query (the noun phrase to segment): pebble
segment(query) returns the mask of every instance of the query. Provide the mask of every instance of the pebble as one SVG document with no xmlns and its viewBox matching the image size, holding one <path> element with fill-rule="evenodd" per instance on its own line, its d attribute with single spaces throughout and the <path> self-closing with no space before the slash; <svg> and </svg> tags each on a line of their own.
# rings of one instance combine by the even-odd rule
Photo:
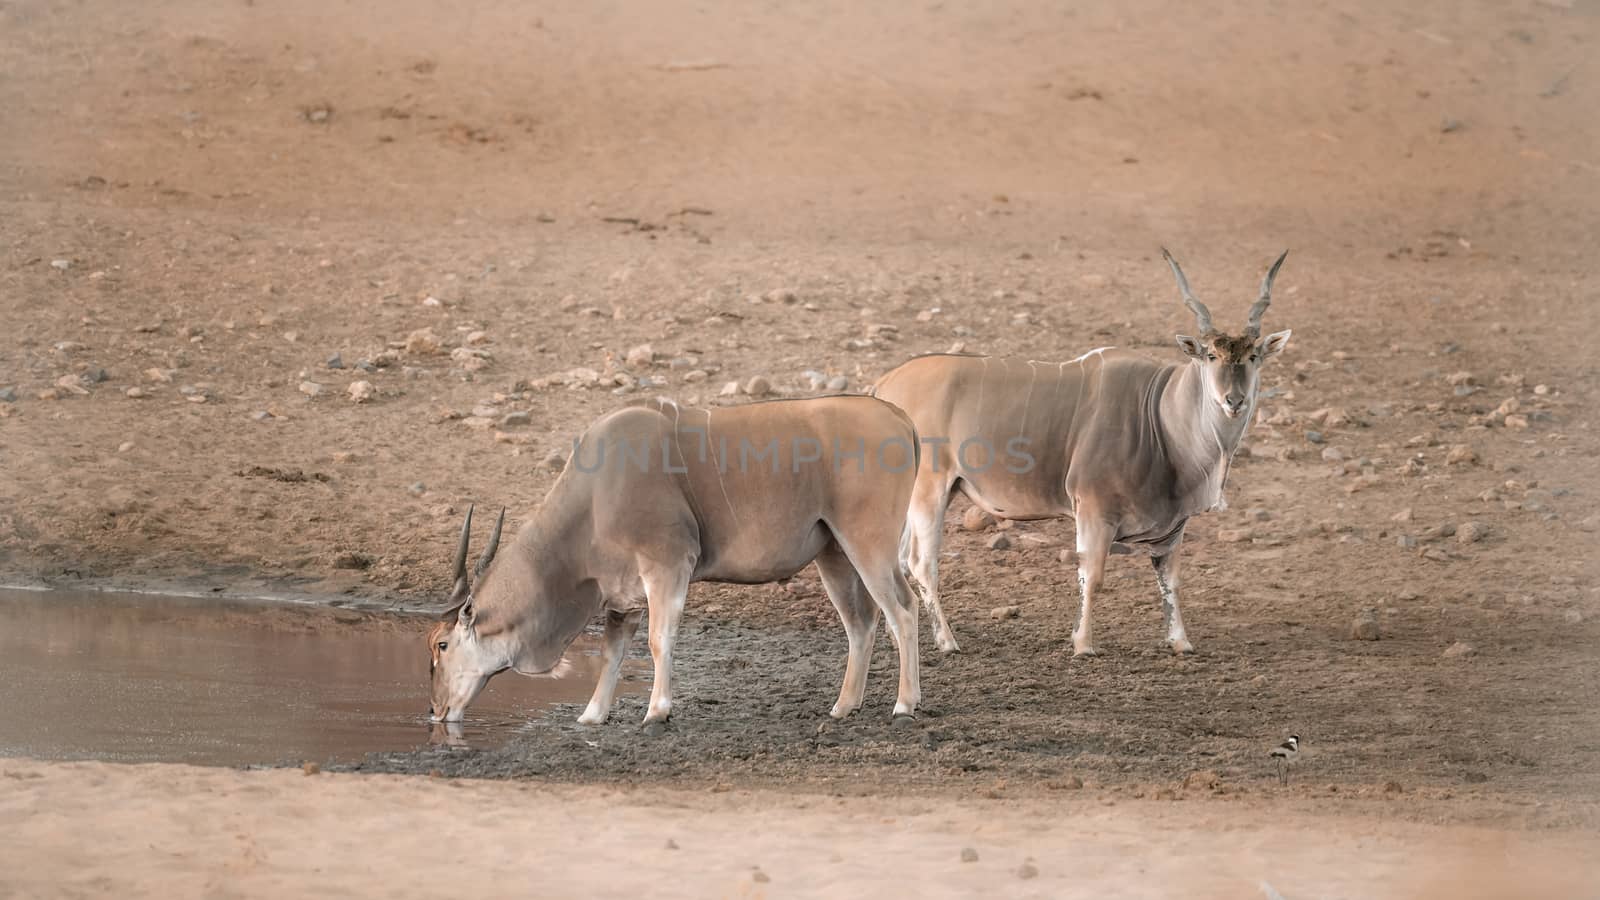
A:
<svg viewBox="0 0 1600 900">
<path fill-rule="evenodd" d="M 1391 516 L 1391 521 L 1403 523 L 1412 521 L 1414 516 L 1412 508 L 1408 507 Z"/>
<path fill-rule="evenodd" d="M 461 421 L 464 426 L 471 428 L 481 430 L 485 430 L 494 426 L 495 422 L 494 418 L 487 416 L 478 416 L 477 415 L 464 417 Z"/>
<path fill-rule="evenodd" d="M 756 397 L 765 396 L 773 392 L 773 388 L 772 383 L 766 377 L 757 375 L 751 378 L 746 382 L 743 388 L 744 392 L 748 395 Z"/>
<path fill-rule="evenodd" d="M 1476 452 L 1470 447 L 1466 445 L 1455 445 L 1446 455 L 1446 465 L 1470 465 L 1478 462 L 1479 458 Z"/>
<path fill-rule="evenodd" d="M 1473 383 L 1475 379 L 1472 373 L 1464 370 L 1452 373 L 1446 377 L 1447 383 L 1452 386 L 1460 386 L 1469 385 Z"/>
<path fill-rule="evenodd" d="M 997 533 L 986 540 L 986 546 L 992 550 L 1005 550 L 1010 549 L 1012 545 L 1010 539 L 1003 533 Z"/>
<path fill-rule="evenodd" d="M 1470 645 L 1459 641 L 1454 643 L 1441 654 L 1445 658 L 1459 658 L 1474 655 L 1477 651 Z"/>
<path fill-rule="evenodd" d="M 652 365 L 655 359 L 655 353 L 651 344 L 641 344 L 628 350 L 625 357 L 626 364 L 631 368 L 640 368 Z"/>
<path fill-rule="evenodd" d="M 798 296 L 796 292 L 790 289 L 779 288 L 771 290 L 766 294 L 766 299 L 770 302 L 781 303 L 787 305 L 792 305 L 798 301 Z"/>
<path fill-rule="evenodd" d="M 845 376 L 841 375 L 829 379 L 825 386 L 828 391 L 843 391 L 848 389 L 849 385 L 849 378 Z"/>
<path fill-rule="evenodd" d="M 506 414 L 501 418 L 501 426 L 507 428 L 529 426 L 532 420 L 531 412 L 525 411 L 514 411 Z"/>
<path fill-rule="evenodd" d="M 1254 537 L 1250 529 L 1240 528 L 1242 529 L 1219 529 L 1216 533 L 1217 540 L 1227 543 L 1241 543 L 1250 541 Z"/>
<path fill-rule="evenodd" d="M 81 377 L 85 382 L 92 383 L 101 383 L 109 380 L 110 376 L 108 372 L 103 368 L 97 367 L 91 367 L 83 372 Z"/>
<path fill-rule="evenodd" d="M 1305 437 L 1308 442 L 1315 444 L 1319 444 L 1323 443 L 1325 439 L 1323 435 L 1320 431 L 1311 430 L 1305 433 Z"/>
<path fill-rule="evenodd" d="M 545 469 L 556 472 L 560 472 L 565 468 L 568 456 L 566 452 L 561 450 L 552 450 L 542 459 L 541 464 Z"/>
<path fill-rule="evenodd" d="M 409 493 L 416 496 L 420 496 L 428 492 L 425 483 L 419 481 L 411 484 L 407 489 Z"/>
<path fill-rule="evenodd" d="M 1529 419 L 1527 415 L 1513 414 L 1504 417 L 1504 427 L 1512 429 L 1527 429 L 1529 426 Z"/>
<path fill-rule="evenodd" d="M 369 381 L 359 380 L 349 384 L 348 393 L 352 401 L 356 403 L 366 403 L 373 399 L 376 393 L 374 386 Z"/>
<path fill-rule="evenodd" d="M 251 414 L 250 418 L 254 421 L 261 422 L 269 421 L 275 418 L 273 414 L 266 410 L 257 410 Z"/>
<path fill-rule="evenodd" d="M 1391 780 L 1386 782 L 1383 789 L 1385 794 L 1398 794 L 1403 792 L 1403 787 L 1399 782 Z"/>
<path fill-rule="evenodd" d="M 719 392 L 719 396 L 726 397 L 737 396 L 740 392 L 740 386 L 738 382 L 728 382 L 723 385 Z"/>
<path fill-rule="evenodd" d="M 1025 880 L 1034 879 L 1039 873 L 1037 868 L 1032 862 L 1024 862 L 1018 869 L 1016 874 L 1018 878 Z"/>
<path fill-rule="evenodd" d="M 1350 635 L 1352 640 L 1375 641 L 1380 638 L 1379 623 L 1376 610 L 1372 608 L 1365 608 L 1358 613 L 1352 624 Z"/>
<path fill-rule="evenodd" d="M 14 386 L 0 387 L 0 402 L 13 403 L 18 399 L 18 395 Z"/>
<path fill-rule="evenodd" d="M 709 377 L 709 373 L 702 369 L 694 369 L 687 372 L 682 376 L 685 383 L 699 383 L 704 381 Z"/>
<path fill-rule="evenodd" d="M 1008 605 L 992 609 L 990 613 L 991 619 L 996 620 L 1001 620 L 1014 619 L 1019 617 L 1021 608 L 1019 605 Z"/>
<path fill-rule="evenodd" d="M 327 369 L 338 370 L 344 368 L 344 364 L 340 353 L 336 352 L 326 360 L 325 365 Z"/>
<path fill-rule="evenodd" d="M 960 860 L 964 863 L 972 863 L 979 861 L 979 854 L 974 848 L 968 847 L 963 847 L 960 852 Z"/>
<path fill-rule="evenodd" d="M 489 339 L 487 332 L 482 330 L 475 330 L 469 332 L 466 337 L 466 340 L 469 345 L 481 345 L 487 343 Z"/>
<path fill-rule="evenodd" d="M 1221 783 L 1221 779 L 1218 773 L 1213 770 L 1203 770 L 1189 773 L 1185 778 L 1183 783 L 1184 789 L 1216 789 Z"/>
<path fill-rule="evenodd" d="M 977 506 L 970 506 L 962 516 L 962 528 L 969 532 L 977 532 L 985 530 L 995 525 L 996 521 L 992 515 Z"/>
<path fill-rule="evenodd" d="M 437 353 L 441 350 L 439 338 L 430 327 L 410 332 L 404 342 L 405 353 L 416 355 L 428 355 Z"/>
<path fill-rule="evenodd" d="M 125 393 L 127 397 L 134 399 L 140 399 L 150 396 L 147 392 L 136 386 L 127 388 Z"/>
<path fill-rule="evenodd" d="M 1533 389 L 1533 393 L 1538 396 L 1547 396 L 1551 394 L 1552 390 L 1550 386 L 1545 384 L 1538 384 Z"/>
<path fill-rule="evenodd" d="M 67 259 L 54 259 L 50 264 L 52 268 L 56 269 L 60 271 L 65 271 L 71 268 L 72 264 L 71 260 Z"/>
<path fill-rule="evenodd" d="M 1455 537 L 1460 544 L 1469 544 L 1479 542 L 1488 535 L 1490 530 L 1487 525 L 1479 522 L 1469 521 L 1458 527 Z"/>
<path fill-rule="evenodd" d="M 1324 461 L 1333 462 L 1343 461 L 1345 458 L 1344 453 L 1336 447 L 1325 447 L 1321 453 L 1321 457 Z"/>
<path fill-rule="evenodd" d="M 320 396 L 325 390 L 324 386 L 318 383 L 307 381 L 301 381 L 298 386 L 299 392 L 313 398 Z"/>
</svg>

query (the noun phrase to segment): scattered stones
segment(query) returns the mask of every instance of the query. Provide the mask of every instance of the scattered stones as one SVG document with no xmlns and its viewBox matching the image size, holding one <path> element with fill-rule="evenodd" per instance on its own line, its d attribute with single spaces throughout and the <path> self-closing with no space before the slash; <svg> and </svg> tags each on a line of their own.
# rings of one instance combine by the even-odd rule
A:
<svg viewBox="0 0 1600 900">
<path fill-rule="evenodd" d="M 431 328 L 425 328 L 410 332 L 404 342 L 404 349 L 407 354 L 416 355 L 430 355 L 439 353 L 441 349 L 440 340 Z"/>
<path fill-rule="evenodd" d="M 1455 537 L 1460 544 L 1470 544 L 1483 540 L 1490 532 L 1489 527 L 1484 523 L 1469 521 L 1458 527 Z"/>
<path fill-rule="evenodd" d="M 1365 608 L 1358 613 L 1352 624 L 1350 635 L 1352 640 L 1371 641 L 1379 640 L 1380 636 L 1379 623 L 1376 610 L 1372 608 Z"/>
<path fill-rule="evenodd" d="M 1003 533 L 996 533 L 986 541 L 986 545 L 989 549 L 998 551 L 1010 549 L 1012 545 L 1010 539 Z"/>
<path fill-rule="evenodd" d="M 1476 654 L 1475 649 L 1470 645 L 1459 641 L 1454 643 L 1441 654 L 1445 658 L 1459 658 L 1466 657 Z"/>
<path fill-rule="evenodd" d="M 757 397 L 765 396 L 773 392 L 773 387 L 771 382 L 767 377 L 757 375 L 749 379 L 743 387 L 744 393 L 750 396 Z"/>
<path fill-rule="evenodd" d="M 1020 605 L 1008 605 L 992 609 L 990 613 L 991 619 L 998 621 L 1019 618 L 1021 609 Z"/>
<path fill-rule="evenodd" d="M 301 381 L 298 386 L 299 392 L 309 397 L 314 398 L 321 396 L 325 392 L 325 387 L 321 384 L 310 381 Z"/>
<path fill-rule="evenodd" d="M 979 854 L 974 848 L 968 847 L 963 847 L 960 852 L 960 860 L 964 863 L 972 863 L 979 861 Z"/>
<path fill-rule="evenodd" d="M 651 344 L 641 344 L 628 350 L 625 357 L 625 364 L 631 368 L 643 368 L 653 364 L 655 359 L 655 353 Z"/>
<path fill-rule="evenodd" d="M 1189 773 L 1185 778 L 1183 783 L 1184 789 L 1203 789 L 1214 790 L 1220 786 L 1221 779 L 1218 773 L 1213 770 L 1204 770 Z"/>
<path fill-rule="evenodd" d="M 325 361 L 325 367 L 331 370 L 339 370 L 345 367 L 340 353 L 336 352 Z"/>
<path fill-rule="evenodd" d="M 970 506 L 962 516 L 962 528 L 969 532 L 977 532 L 986 530 L 996 524 L 995 518 L 989 513 L 977 506 Z"/>
<path fill-rule="evenodd" d="M 352 401 L 359 404 L 370 402 L 376 394 L 376 390 L 370 381 L 358 380 L 348 385 L 348 393 Z"/>
</svg>

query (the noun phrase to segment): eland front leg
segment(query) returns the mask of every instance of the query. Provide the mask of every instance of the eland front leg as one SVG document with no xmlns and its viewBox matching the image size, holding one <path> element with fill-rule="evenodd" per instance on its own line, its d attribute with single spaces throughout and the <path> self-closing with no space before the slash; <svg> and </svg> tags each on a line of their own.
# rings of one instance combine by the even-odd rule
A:
<svg viewBox="0 0 1600 900">
<path fill-rule="evenodd" d="M 654 664 L 654 677 L 650 701 L 644 724 L 664 722 L 669 718 L 672 704 L 672 654 L 693 568 L 692 563 L 674 567 L 662 566 L 642 567 L 641 575 L 644 585 L 649 613 L 649 641 Z"/>
<path fill-rule="evenodd" d="M 1081 608 L 1079 622 L 1072 635 L 1075 656 L 1092 656 L 1098 653 L 1092 639 L 1092 602 L 1102 586 L 1106 561 L 1113 539 L 1112 527 L 1093 516 L 1080 513 L 1077 524 L 1076 547 L 1079 565 L 1078 574 L 1081 597 Z"/>
<path fill-rule="evenodd" d="M 632 610 L 625 612 L 608 611 L 604 629 L 603 644 L 603 666 L 596 688 L 585 711 L 578 719 L 579 724 L 603 724 L 607 719 L 612 705 L 624 658 L 642 617 L 642 610 Z"/>
<path fill-rule="evenodd" d="M 1167 630 L 1166 641 L 1175 653 L 1186 654 L 1193 651 L 1193 646 L 1187 638 L 1178 601 L 1178 591 L 1180 583 L 1178 549 L 1175 545 L 1168 554 L 1151 557 L 1161 597 Z"/>
</svg>

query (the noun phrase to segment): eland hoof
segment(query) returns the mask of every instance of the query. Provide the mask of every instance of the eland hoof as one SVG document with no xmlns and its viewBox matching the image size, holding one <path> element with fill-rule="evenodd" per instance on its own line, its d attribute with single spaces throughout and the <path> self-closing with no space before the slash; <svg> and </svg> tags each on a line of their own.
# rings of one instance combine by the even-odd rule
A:
<svg viewBox="0 0 1600 900">
<path fill-rule="evenodd" d="M 941 652 L 948 654 L 960 652 L 959 645 L 952 635 L 936 635 L 936 644 Z"/>
<path fill-rule="evenodd" d="M 1092 646 L 1075 646 L 1073 654 L 1075 658 L 1080 657 L 1091 657 L 1098 656 L 1100 652 L 1098 649 Z"/>
<path fill-rule="evenodd" d="M 1194 654 L 1194 647 L 1187 639 L 1181 638 L 1176 640 L 1169 640 L 1168 643 L 1174 653 L 1180 656 Z"/>
<path fill-rule="evenodd" d="M 855 712 L 860 707 L 856 706 L 846 706 L 839 704 L 835 704 L 828 715 L 836 720 L 841 720 L 846 718 Z"/>
</svg>

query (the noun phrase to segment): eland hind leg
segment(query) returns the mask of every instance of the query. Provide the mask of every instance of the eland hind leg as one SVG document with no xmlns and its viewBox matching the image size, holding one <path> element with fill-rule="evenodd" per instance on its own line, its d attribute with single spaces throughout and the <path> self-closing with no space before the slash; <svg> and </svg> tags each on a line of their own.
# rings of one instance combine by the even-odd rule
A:
<svg viewBox="0 0 1600 900">
<path fill-rule="evenodd" d="M 939 557 L 943 536 L 946 512 L 951 500 L 951 482 L 946 478 L 923 473 L 916 482 L 907 516 L 904 555 L 907 569 L 919 589 L 924 607 L 930 615 L 936 644 L 943 653 L 956 652 L 960 649 L 942 609 L 939 593 Z"/>
<path fill-rule="evenodd" d="M 826 591 L 845 627 L 848 643 L 847 665 L 838 700 L 829 714 L 836 719 L 842 719 L 861 707 L 863 701 L 873 645 L 875 641 L 879 611 L 866 587 L 837 541 L 831 541 L 815 561 Z"/>
</svg>

